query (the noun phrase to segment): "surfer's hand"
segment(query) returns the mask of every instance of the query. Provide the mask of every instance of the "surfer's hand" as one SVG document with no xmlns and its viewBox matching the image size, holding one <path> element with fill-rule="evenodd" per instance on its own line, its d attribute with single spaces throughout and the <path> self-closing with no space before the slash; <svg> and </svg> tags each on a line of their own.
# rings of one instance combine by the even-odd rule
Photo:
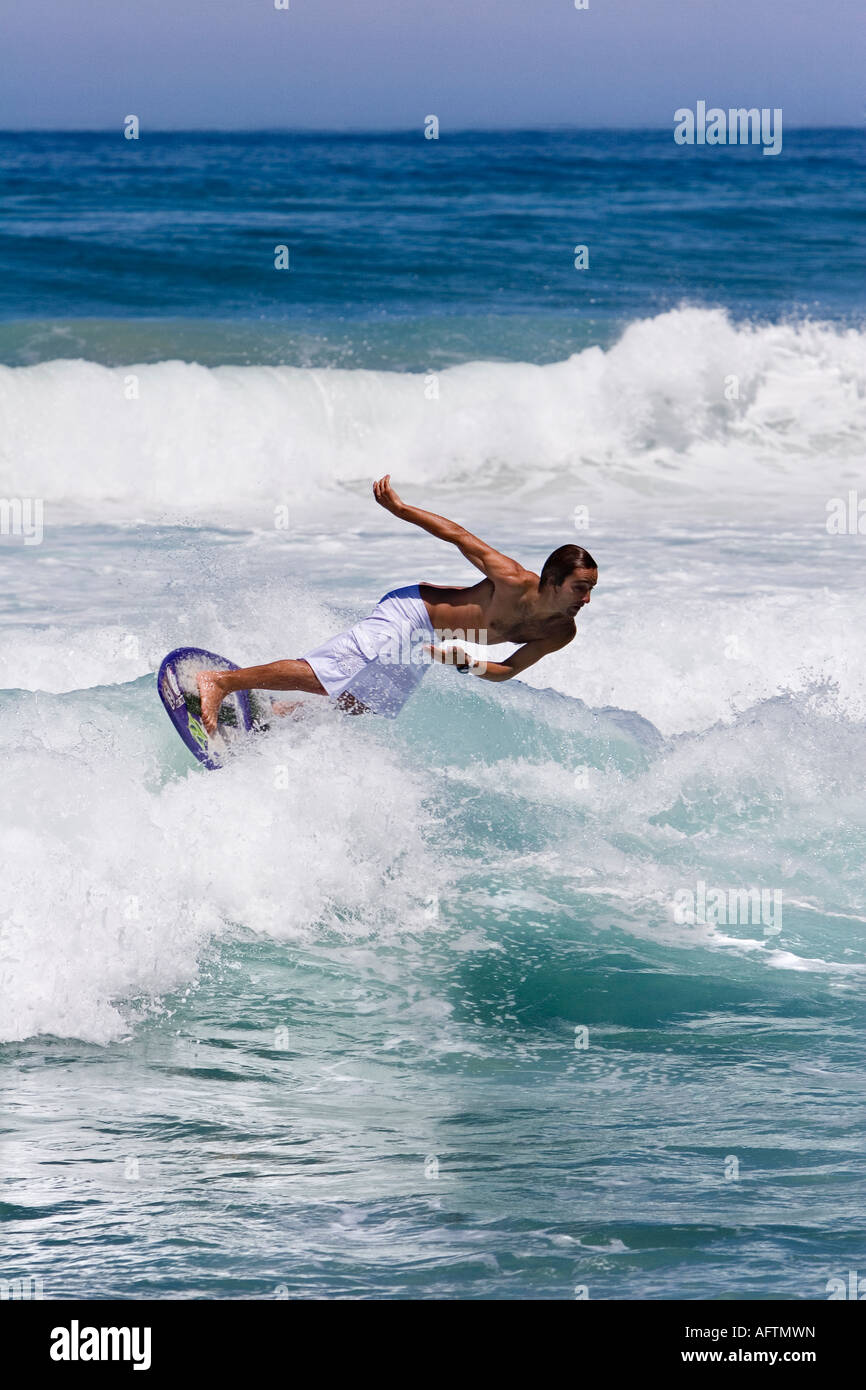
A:
<svg viewBox="0 0 866 1390">
<path fill-rule="evenodd" d="M 445 648 L 432 644 L 424 644 L 423 649 L 432 659 L 442 664 L 455 666 L 471 663 L 473 659 L 460 647 Z"/>
<path fill-rule="evenodd" d="M 401 515 L 404 504 L 391 486 L 390 474 L 373 483 L 373 491 L 375 500 L 386 509 L 397 516 Z"/>
</svg>

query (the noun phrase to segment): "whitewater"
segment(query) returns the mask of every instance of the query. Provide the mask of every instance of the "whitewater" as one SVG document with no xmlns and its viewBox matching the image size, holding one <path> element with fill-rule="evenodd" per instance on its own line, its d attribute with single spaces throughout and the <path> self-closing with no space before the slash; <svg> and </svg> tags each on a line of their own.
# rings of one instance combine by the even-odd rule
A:
<svg viewBox="0 0 866 1390">
<path fill-rule="evenodd" d="M 379 470 L 393 466 L 407 483 L 480 495 L 490 505 L 502 494 L 597 503 L 612 518 L 628 503 L 711 505 L 713 518 L 751 519 L 759 502 L 804 520 L 825 521 L 824 496 L 858 481 L 866 410 L 866 338 L 861 330 L 808 320 L 759 325 L 733 321 L 722 309 L 682 308 L 629 324 L 609 349 L 594 345 L 556 363 L 472 361 L 434 371 L 411 372 L 265 366 L 204 366 L 180 361 L 114 366 L 66 359 L 0 369 L 4 432 L 0 464 L 6 496 L 40 496 L 59 518 L 68 509 L 77 518 L 235 520 L 273 528 L 275 507 L 290 502 L 293 514 L 304 516 L 307 500 L 333 505 L 347 490 L 355 499 Z"/>
<path fill-rule="evenodd" d="M 43 497 L 50 543 L 10 554 L 0 645 L 7 773 L 6 826 L 16 1003 L 1 1025 L 7 1038 L 53 1033 L 103 1040 L 123 1034 L 131 997 L 155 999 L 192 981 L 209 937 L 234 924 L 273 935 L 309 933 L 335 915 L 373 932 L 403 930 L 412 919 L 409 880 L 436 881 L 439 870 L 427 842 L 430 774 L 397 736 L 342 725 L 316 709 L 310 728 L 281 731 L 219 778 L 202 779 L 184 760 L 153 696 L 152 673 L 168 647 L 194 641 L 244 663 L 295 654 L 355 619 L 391 584 L 463 576 L 466 564 L 378 513 L 368 497 L 371 477 L 390 469 L 405 495 L 460 519 L 529 564 L 571 539 L 600 554 L 601 584 L 575 644 L 526 674 L 550 755 L 526 756 L 523 736 L 508 752 L 476 748 L 464 778 L 498 793 L 516 821 L 546 805 L 565 816 L 590 803 L 611 823 L 582 870 L 616 897 L 663 901 L 671 877 L 658 863 L 670 854 L 674 875 L 684 873 L 683 841 L 720 853 L 712 828 L 721 798 L 745 816 L 751 841 L 777 798 L 788 823 L 842 797 L 857 806 L 865 682 L 860 537 L 827 534 L 827 503 L 854 485 L 866 403 L 864 335 L 826 325 L 734 326 L 722 312 L 687 309 L 631 325 L 608 352 L 592 347 L 557 365 L 470 363 L 428 376 L 260 367 L 207 369 L 181 362 L 123 369 L 67 360 L 0 370 L 3 423 L 2 493 Z M 716 873 L 796 878 L 804 902 L 830 884 L 781 837 L 750 856 L 731 823 Z M 451 746 L 494 709 L 528 714 L 527 696 L 513 689 L 457 691 L 453 677 L 436 671 L 422 703 L 444 703 Z M 592 790 L 581 788 L 567 731 L 588 719 Z M 857 916 L 862 907 L 853 860 L 847 890 L 835 884 L 834 907 Z M 612 844 L 637 817 L 635 862 L 624 866 Z M 290 788 L 267 786 L 269 770 L 289 758 Z M 619 731 L 609 766 L 605 729 L 616 714 Z M 740 394 L 724 396 L 733 373 Z"/>
</svg>

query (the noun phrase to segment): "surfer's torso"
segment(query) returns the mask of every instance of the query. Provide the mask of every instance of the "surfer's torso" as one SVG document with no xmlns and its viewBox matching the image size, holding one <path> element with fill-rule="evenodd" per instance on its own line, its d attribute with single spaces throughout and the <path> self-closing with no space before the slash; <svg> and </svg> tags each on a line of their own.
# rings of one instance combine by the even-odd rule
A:
<svg viewBox="0 0 866 1390">
<path fill-rule="evenodd" d="M 574 620 L 561 615 L 538 617 L 532 599 L 537 592 L 538 577 L 524 570 L 525 578 L 506 581 L 487 578 L 472 586 L 454 587 L 425 583 L 419 584 L 419 593 L 427 609 L 434 629 L 465 633 L 468 639 L 489 645 L 501 643 L 521 643 L 574 633 Z"/>
</svg>

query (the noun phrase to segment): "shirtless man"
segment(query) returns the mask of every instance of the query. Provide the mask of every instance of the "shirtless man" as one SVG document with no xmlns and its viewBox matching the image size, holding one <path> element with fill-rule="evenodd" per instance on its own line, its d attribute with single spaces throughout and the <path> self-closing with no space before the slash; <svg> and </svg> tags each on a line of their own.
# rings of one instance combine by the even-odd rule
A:
<svg viewBox="0 0 866 1390">
<path fill-rule="evenodd" d="M 221 701 L 235 691 L 253 689 L 292 691 L 329 695 L 346 713 L 372 712 L 393 717 L 411 695 L 433 659 L 489 681 L 506 681 L 570 642 L 575 636 L 575 617 L 588 602 L 598 577 L 596 563 L 582 547 L 565 544 L 548 557 L 539 577 L 450 520 L 402 502 L 386 476 L 373 484 L 374 499 L 389 512 L 456 546 L 486 577 L 473 586 L 453 587 L 422 583 L 386 593 L 370 616 L 302 657 L 234 671 L 204 671 L 197 676 L 204 726 L 213 735 Z M 518 643 L 523 645 L 502 662 L 474 659 L 464 649 L 444 648 L 431 639 L 446 634 L 479 644 Z"/>
</svg>

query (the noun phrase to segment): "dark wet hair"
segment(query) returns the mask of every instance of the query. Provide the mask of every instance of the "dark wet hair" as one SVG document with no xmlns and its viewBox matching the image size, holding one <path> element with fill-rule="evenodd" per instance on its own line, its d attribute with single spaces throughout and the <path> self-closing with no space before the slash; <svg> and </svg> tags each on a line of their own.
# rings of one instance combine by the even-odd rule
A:
<svg viewBox="0 0 866 1390">
<path fill-rule="evenodd" d="M 568 578 L 575 569 L 597 569 L 598 567 L 592 556 L 582 547 L 568 543 L 556 549 L 546 560 L 540 575 L 540 586 L 543 587 L 548 584 L 558 587 Z"/>
</svg>

